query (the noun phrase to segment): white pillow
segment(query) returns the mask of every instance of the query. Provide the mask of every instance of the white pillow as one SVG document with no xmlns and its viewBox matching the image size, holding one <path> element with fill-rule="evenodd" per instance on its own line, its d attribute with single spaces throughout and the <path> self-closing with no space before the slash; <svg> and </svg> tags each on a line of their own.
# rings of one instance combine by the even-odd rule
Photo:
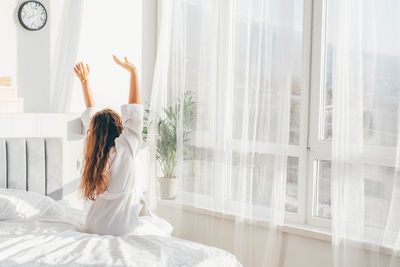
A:
<svg viewBox="0 0 400 267">
<path fill-rule="evenodd" d="M 11 189 L 0 189 L 0 220 L 10 220 L 21 219 L 36 218 L 46 216 L 46 217 L 59 216 L 63 215 L 63 211 L 59 204 L 52 199 L 46 196 L 33 192 L 29 192 L 21 190 Z"/>
</svg>

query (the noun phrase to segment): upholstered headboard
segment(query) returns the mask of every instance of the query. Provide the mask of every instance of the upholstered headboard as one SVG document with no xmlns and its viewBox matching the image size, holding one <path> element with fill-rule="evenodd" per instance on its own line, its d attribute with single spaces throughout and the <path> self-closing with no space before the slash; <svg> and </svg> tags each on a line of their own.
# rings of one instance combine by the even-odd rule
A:
<svg viewBox="0 0 400 267">
<path fill-rule="evenodd" d="M 63 145 L 62 138 L 0 138 L 0 187 L 7 188 L 19 189 L 36 192 L 47 195 L 55 200 L 59 200 L 63 198 Z"/>
</svg>

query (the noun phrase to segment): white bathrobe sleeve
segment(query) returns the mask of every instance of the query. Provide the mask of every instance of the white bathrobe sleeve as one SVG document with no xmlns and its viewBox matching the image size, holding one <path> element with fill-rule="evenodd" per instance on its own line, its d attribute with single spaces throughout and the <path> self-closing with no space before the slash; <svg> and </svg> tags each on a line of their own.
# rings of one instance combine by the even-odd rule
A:
<svg viewBox="0 0 400 267">
<path fill-rule="evenodd" d="M 117 154 L 122 153 L 126 153 L 133 157 L 135 157 L 142 143 L 143 117 L 143 104 L 127 104 L 121 106 L 121 115 L 124 129 L 119 137 L 115 140 L 115 144 L 117 152 Z"/>
<path fill-rule="evenodd" d="M 99 111 L 99 108 L 95 106 L 87 108 L 84 112 L 83 112 L 81 116 L 81 120 L 84 125 L 87 131 L 88 127 L 89 128 L 92 117 Z"/>
</svg>

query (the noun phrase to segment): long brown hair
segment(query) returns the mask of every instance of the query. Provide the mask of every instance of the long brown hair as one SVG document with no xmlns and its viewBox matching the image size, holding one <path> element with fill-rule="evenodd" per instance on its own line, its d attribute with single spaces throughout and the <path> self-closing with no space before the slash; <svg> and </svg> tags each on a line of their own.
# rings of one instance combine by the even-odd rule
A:
<svg viewBox="0 0 400 267">
<path fill-rule="evenodd" d="M 121 117 L 117 113 L 110 109 L 105 109 L 96 113 L 92 119 L 88 131 L 85 144 L 82 177 L 80 188 L 83 198 L 89 200 L 94 200 L 107 189 L 109 178 L 109 174 L 108 165 L 109 153 L 112 147 L 115 146 L 115 140 L 121 133 L 123 129 Z"/>
</svg>

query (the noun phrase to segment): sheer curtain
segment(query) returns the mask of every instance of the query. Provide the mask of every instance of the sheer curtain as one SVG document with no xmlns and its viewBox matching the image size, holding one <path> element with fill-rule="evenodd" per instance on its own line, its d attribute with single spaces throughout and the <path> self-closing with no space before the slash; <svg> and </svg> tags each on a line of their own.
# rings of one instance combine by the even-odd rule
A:
<svg viewBox="0 0 400 267">
<path fill-rule="evenodd" d="M 75 79 L 73 71 L 73 67 L 77 60 L 78 51 L 80 43 L 80 37 L 82 20 L 83 6 L 83 0 L 69 0 L 64 2 L 57 35 L 54 51 L 52 56 L 51 89 L 51 95 L 49 96 L 50 110 L 52 112 L 68 112 L 70 107 L 72 95 L 73 81 Z"/>
<path fill-rule="evenodd" d="M 400 8 L 398 1 L 380 0 L 337 0 L 328 2 L 328 20 L 334 26 L 332 83 L 333 101 L 332 136 L 332 211 L 333 253 L 334 265 L 339 267 L 352 266 L 400 266 L 399 254 L 400 246 L 400 216 L 399 137 L 400 115 L 399 110 L 400 82 L 400 40 L 399 36 L 400 22 L 399 14 Z"/>
<path fill-rule="evenodd" d="M 296 165 L 296 158 L 288 157 L 289 141 L 298 144 L 298 126 L 291 115 L 293 104 L 293 94 L 297 94 L 300 82 L 301 64 L 294 64 L 301 56 L 301 19 L 295 13 L 302 13 L 301 1 L 289 0 L 173 0 L 159 1 L 159 23 L 158 46 L 149 117 L 148 143 L 151 149 L 150 157 L 155 166 L 150 176 L 155 179 L 150 183 L 150 200 L 155 200 L 159 177 L 165 177 L 167 172 L 177 182 L 177 194 L 174 200 L 158 200 L 158 205 L 167 206 L 171 209 L 167 216 L 175 227 L 174 234 L 229 250 L 236 255 L 245 266 L 277 266 L 280 258 L 280 234 L 279 227 L 284 221 L 286 203 L 288 164 Z M 269 221 L 269 235 L 253 228 L 254 221 Z M 295 204 L 292 211 L 296 212 Z"/>
</svg>

